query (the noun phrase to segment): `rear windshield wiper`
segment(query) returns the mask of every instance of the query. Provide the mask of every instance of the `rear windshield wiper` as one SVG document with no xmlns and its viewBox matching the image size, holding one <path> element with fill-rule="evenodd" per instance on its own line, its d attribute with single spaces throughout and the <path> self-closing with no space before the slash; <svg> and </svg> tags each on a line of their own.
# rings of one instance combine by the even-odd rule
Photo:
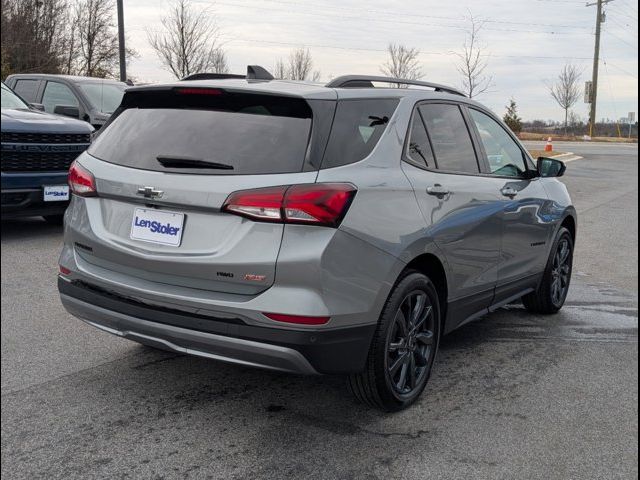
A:
<svg viewBox="0 0 640 480">
<path fill-rule="evenodd" d="M 191 157 L 184 157 L 160 155 L 156 157 L 158 162 L 166 168 L 199 168 L 208 169 L 231 170 L 235 169 L 232 165 L 224 164 Z"/>
</svg>

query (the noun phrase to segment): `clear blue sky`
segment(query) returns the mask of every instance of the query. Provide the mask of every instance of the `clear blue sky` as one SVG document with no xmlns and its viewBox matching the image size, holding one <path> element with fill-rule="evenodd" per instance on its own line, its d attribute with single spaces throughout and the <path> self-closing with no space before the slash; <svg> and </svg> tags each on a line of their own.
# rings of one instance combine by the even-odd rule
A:
<svg viewBox="0 0 640 480">
<path fill-rule="evenodd" d="M 232 71 L 243 72 L 248 64 L 259 64 L 271 69 L 279 57 L 286 57 L 291 49 L 301 46 L 309 47 L 314 60 L 314 68 L 321 71 L 323 80 L 345 73 L 378 74 L 380 66 L 386 59 L 386 44 L 394 42 L 421 49 L 420 60 L 426 79 L 459 86 L 460 80 L 455 68 L 455 52 L 461 50 L 467 24 L 465 17 L 469 11 L 486 21 L 482 36 L 489 62 L 488 72 L 495 78 L 492 90 L 477 99 L 501 113 L 511 95 L 515 98 L 525 119 L 561 119 L 562 113 L 549 95 L 544 83 L 554 80 L 565 62 L 570 61 L 583 69 L 583 81 L 591 77 L 594 37 L 595 9 L 578 0 L 444 1 L 424 0 L 383 1 L 329 0 L 194 0 L 195 8 L 208 8 L 218 23 Z M 606 7 L 607 17 L 602 38 L 598 118 L 620 118 L 638 109 L 638 5 L 631 0 L 616 0 Z M 155 54 L 148 44 L 146 32 L 160 29 L 160 20 L 167 11 L 170 2 L 154 0 L 126 0 L 125 5 L 125 24 L 130 44 L 141 55 L 130 64 L 130 74 L 142 81 L 159 82 L 171 80 L 171 75 L 162 69 Z M 575 108 L 577 114 L 586 119 L 588 106 L 581 102 Z"/>
</svg>

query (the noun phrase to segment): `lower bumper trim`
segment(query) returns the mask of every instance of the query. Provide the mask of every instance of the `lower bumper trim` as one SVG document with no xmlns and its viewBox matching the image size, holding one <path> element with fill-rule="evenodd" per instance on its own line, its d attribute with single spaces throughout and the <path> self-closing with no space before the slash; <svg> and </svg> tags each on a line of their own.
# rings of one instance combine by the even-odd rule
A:
<svg viewBox="0 0 640 480">
<path fill-rule="evenodd" d="M 139 302 L 82 282 L 70 281 L 59 277 L 58 286 L 62 302 L 69 312 L 90 324 L 114 334 L 145 344 L 180 352 L 242 364 L 298 373 L 343 374 L 361 371 L 365 365 L 376 323 L 337 329 L 323 328 L 297 330 L 249 325 L 240 318 L 225 317 L 219 318 L 168 309 Z"/>
<path fill-rule="evenodd" d="M 147 321 L 95 306 L 65 295 L 61 295 L 62 304 L 70 313 L 91 325 L 109 333 L 140 343 L 173 351 L 242 365 L 295 373 L 310 374 L 318 374 L 299 351 L 284 347 L 197 331 Z"/>
</svg>

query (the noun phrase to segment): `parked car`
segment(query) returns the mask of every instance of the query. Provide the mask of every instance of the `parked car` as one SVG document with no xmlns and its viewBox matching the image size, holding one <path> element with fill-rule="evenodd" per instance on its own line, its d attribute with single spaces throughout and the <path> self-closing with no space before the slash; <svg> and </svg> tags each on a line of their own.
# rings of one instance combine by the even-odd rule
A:
<svg viewBox="0 0 640 480">
<path fill-rule="evenodd" d="M 83 120 L 88 122 L 98 129 L 104 124 L 119 105 L 125 90 L 129 86 L 125 83 L 113 80 L 89 77 L 47 74 L 14 74 L 7 77 L 6 84 L 28 102 L 42 105 L 45 111 Z"/>
<path fill-rule="evenodd" d="M 552 314 L 562 308 L 569 288 L 577 215 L 564 185 L 557 180 L 566 169 L 558 159 L 533 160 L 509 129 L 491 111 L 452 88 L 430 83 L 383 77 L 345 76 L 322 86 L 271 79 L 265 71 L 251 66 L 246 79 L 197 80 L 129 89 L 118 112 L 70 169 L 72 200 L 67 215 L 58 286 L 66 310 L 102 330 L 147 345 L 239 364 L 299 373 L 348 374 L 350 388 L 361 401 L 388 411 L 399 410 L 414 402 L 428 384 L 441 336 L 505 304 L 522 300 L 530 312 Z M 413 88 L 380 88 L 380 82 Z"/>
<path fill-rule="evenodd" d="M 1 89 L 1 202 L 2 220 L 24 216 L 43 216 L 48 221 L 61 224 L 64 212 L 69 202 L 69 188 L 67 182 L 68 169 L 72 161 L 89 146 L 93 127 L 85 122 L 46 113 L 34 108 L 14 93 L 3 83 Z"/>
</svg>

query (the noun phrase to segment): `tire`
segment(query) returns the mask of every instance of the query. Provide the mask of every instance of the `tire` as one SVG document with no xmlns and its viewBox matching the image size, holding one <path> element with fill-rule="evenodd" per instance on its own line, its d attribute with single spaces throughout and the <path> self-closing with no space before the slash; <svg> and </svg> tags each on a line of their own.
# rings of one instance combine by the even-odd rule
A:
<svg viewBox="0 0 640 480">
<path fill-rule="evenodd" d="M 561 228 L 552 247 L 550 256 L 538 290 L 523 297 L 522 301 L 527 310 L 533 313 L 548 315 L 554 314 L 560 311 L 566 300 L 570 285 L 573 266 L 574 242 L 572 235 L 566 228 Z"/>
<path fill-rule="evenodd" d="M 48 223 L 52 225 L 62 225 L 64 220 L 64 214 L 60 214 L 58 215 L 49 215 L 43 216 L 44 220 Z"/>
<path fill-rule="evenodd" d="M 406 408 L 416 401 L 426 386 L 437 354 L 440 336 L 441 314 L 437 290 L 428 277 L 414 270 L 409 270 L 401 278 L 392 291 L 382 311 L 369 351 L 364 371 L 349 376 L 348 387 L 359 401 L 375 408 L 390 412 L 398 411 Z"/>
</svg>

